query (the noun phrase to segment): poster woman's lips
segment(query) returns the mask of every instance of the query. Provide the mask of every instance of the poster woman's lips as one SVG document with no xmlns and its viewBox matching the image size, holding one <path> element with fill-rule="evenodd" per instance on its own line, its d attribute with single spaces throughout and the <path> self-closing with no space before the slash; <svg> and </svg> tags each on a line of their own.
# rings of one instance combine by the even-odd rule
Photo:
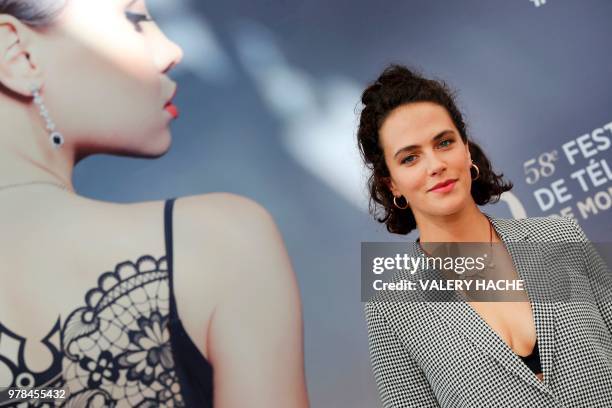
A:
<svg viewBox="0 0 612 408">
<path fill-rule="evenodd" d="M 168 102 L 164 108 L 172 117 L 174 119 L 178 118 L 180 113 L 178 107 L 171 102 Z"/>
</svg>

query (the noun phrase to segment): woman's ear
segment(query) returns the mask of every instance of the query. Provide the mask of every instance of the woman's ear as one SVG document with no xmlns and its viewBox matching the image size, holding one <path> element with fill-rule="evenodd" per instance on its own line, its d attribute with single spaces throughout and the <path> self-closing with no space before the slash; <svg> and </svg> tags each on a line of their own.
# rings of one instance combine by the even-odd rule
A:
<svg viewBox="0 0 612 408">
<path fill-rule="evenodd" d="M 41 70 L 36 60 L 36 56 L 32 50 L 31 43 L 35 35 L 34 31 L 14 17 L 4 14 L 0 14 L 0 83 L 6 88 L 20 95 L 27 96 L 32 96 L 32 88 L 40 88 L 42 84 L 42 79 Z"/>
<path fill-rule="evenodd" d="M 384 182 L 388 188 L 394 196 L 400 196 L 401 194 L 395 185 L 395 184 L 391 177 L 386 177 L 385 179 L 384 177 Z"/>
</svg>

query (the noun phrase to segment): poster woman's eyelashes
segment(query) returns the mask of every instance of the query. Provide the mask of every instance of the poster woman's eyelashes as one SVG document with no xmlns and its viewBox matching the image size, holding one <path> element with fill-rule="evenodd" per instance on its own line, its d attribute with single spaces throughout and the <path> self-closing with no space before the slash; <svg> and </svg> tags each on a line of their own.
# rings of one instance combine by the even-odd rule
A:
<svg viewBox="0 0 612 408">
<path fill-rule="evenodd" d="M 137 31 L 141 31 L 142 28 L 140 24 L 144 22 L 151 22 L 155 20 L 150 16 L 146 14 L 133 12 L 131 11 L 126 11 L 125 14 L 127 19 L 133 23 L 137 30 Z"/>
</svg>

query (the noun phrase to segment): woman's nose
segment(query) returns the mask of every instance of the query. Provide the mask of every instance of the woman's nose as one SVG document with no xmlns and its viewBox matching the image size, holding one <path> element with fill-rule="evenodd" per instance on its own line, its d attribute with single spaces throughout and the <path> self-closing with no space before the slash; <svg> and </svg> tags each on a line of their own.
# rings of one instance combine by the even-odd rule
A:
<svg viewBox="0 0 612 408">
<path fill-rule="evenodd" d="M 428 162 L 428 175 L 433 176 L 437 175 L 443 172 L 446 168 L 446 163 L 434 154 L 433 154 L 429 157 Z"/>
<path fill-rule="evenodd" d="M 165 73 L 173 67 L 177 65 L 182 61 L 184 54 L 183 50 L 179 45 L 172 41 L 168 40 L 170 43 L 172 49 L 171 52 L 171 61 L 172 61 Z"/>
<path fill-rule="evenodd" d="M 182 61 L 184 54 L 182 48 L 176 43 L 168 38 L 160 31 L 159 34 L 159 43 L 156 54 L 156 61 L 162 73 L 167 73 Z"/>
</svg>

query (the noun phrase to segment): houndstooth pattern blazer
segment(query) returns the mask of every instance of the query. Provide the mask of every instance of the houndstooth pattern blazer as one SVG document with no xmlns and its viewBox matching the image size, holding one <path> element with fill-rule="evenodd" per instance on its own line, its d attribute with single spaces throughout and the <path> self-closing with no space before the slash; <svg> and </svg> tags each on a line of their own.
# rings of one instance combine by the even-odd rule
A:
<svg viewBox="0 0 612 408">
<path fill-rule="evenodd" d="M 518 220 L 494 219 L 487 215 L 510 254 L 518 274 L 525 282 L 534 317 L 544 381 L 540 382 L 529 368 L 466 302 L 410 302 L 392 301 L 378 294 L 365 304 L 372 367 L 384 408 L 437 407 L 493 408 L 510 407 L 565 408 L 612 407 L 612 277 L 607 266 L 595 250 L 576 221 L 569 218 L 530 218 Z M 538 280 L 546 287 L 552 286 L 559 271 L 572 275 L 572 290 L 579 301 L 565 302 L 534 302 L 528 288 Z M 526 245 L 536 253 L 520 254 L 509 244 L 515 242 L 533 243 L 550 242 L 578 242 L 583 244 L 571 245 L 579 253 L 539 253 L 538 245 Z M 550 259 L 558 261 L 551 266 Z"/>
</svg>

